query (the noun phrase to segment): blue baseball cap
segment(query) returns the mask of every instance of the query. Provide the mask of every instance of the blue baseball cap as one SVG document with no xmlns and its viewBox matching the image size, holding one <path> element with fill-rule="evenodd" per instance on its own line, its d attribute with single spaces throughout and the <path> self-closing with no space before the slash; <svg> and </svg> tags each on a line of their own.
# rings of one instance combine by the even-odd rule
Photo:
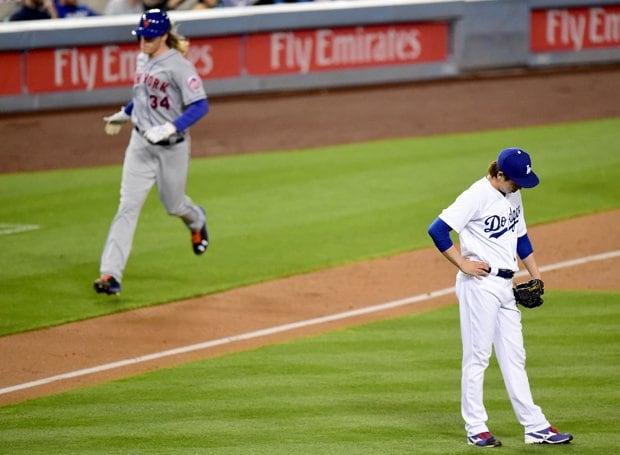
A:
<svg viewBox="0 0 620 455">
<path fill-rule="evenodd" d="M 132 34 L 136 36 L 143 36 L 146 38 L 154 38 L 161 36 L 170 31 L 171 27 L 171 22 L 166 12 L 159 9 L 150 9 L 142 14 L 138 27 L 132 31 Z"/>
<path fill-rule="evenodd" d="M 532 188 L 539 184 L 539 179 L 533 171 L 531 165 L 531 159 L 528 153 L 519 148 L 508 148 L 501 151 L 497 161 L 499 169 L 511 180 L 521 187 L 526 188 Z"/>
</svg>

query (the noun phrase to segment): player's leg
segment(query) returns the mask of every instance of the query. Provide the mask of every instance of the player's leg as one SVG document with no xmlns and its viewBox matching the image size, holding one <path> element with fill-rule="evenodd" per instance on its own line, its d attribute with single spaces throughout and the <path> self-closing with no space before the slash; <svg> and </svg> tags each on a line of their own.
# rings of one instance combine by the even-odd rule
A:
<svg viewBox="0 0 620 455">
<path fill-rule="evenodd" d="M 172 147 L 167 147 L 163 149 L 159 156 L 159 167 L 157 175 L 157 188 L 159 197 L 167 212 L 170 215 L 179 217 L 186 224 L 190 230 L 200 230 L 205 223 L 205 214 L 198 205 L 194 204 L 190 197 L 186 195 L 186 185 L 190 160 L 189 139 Z"/>
<path fill-rule="evenodd" d="M 120 195 L 120 203 L 116 214 L 111 224 L 101 259 L 100 271 L 102 275 L 111 275 L 120 282 L 131 250 L 136 226 L 141 209 L 150 190 L 155 182 L 156 168 L 156 162 L 145 146 L 145 141 L 134 132 L 126 151 L 123 167 Z"/>
<path fill-rule="evenodd" d="M 209 237 L 206 224 L 206 213 L 203 207 L 196 205 L 185 193 L 190 158 L 189 139 L 170 149 L 166 148 L 160 155 L 160 167 L 158 175 L 157 186 L 160 199 L 170 215 L 179 217 L 190 230 L 190 237 L 193 251 L 197 256 L 205 253 L 209 244 Z"/>
<path fill-rule="evenodd" d="M 486 422 L 488 418 L 483 402 L 483 388 L 484 376 L 492 351 L 492 345 L 494 337 L 495 322 L 499 308 L 499 302 L 487 284 L 490 280 L 486 279 L 480 280 L 459 273 L 457 280 L 456 291 L 459 304 L 461 334 L 463 351 L 462 366 L 461 397 L 461 409 L 468 437 L 489 431 Z"/>
<path fill-rule="evenodd" d="M 506 388 L 512 404 L 516 417 L 524 427 L 526 432 L 536 431 L 547 428 L 550 426 L 540 407 L 534 403 L 525 367 L 526 361 L 526 354 L 523 341 L 521 314 L 514 301 L 511 284 L 508 280 L 504 289 L 503 304 L 499 311 L 496 334 L 494 342 L 495 350 Z"/>
</svg>

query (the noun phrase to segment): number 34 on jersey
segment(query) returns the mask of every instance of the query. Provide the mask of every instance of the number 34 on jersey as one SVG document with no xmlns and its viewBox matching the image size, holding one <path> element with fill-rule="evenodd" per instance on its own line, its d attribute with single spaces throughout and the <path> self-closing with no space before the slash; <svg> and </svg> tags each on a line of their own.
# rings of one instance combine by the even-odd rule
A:
<svg viewBox="0 0 620 455">
<path fill-rule="evenodd" d="M 158 97 L 152 93 L 149 95 L 150 107 L 155 109 L 161 107 L 168 109 L 170 108 L 168 98 L 166 95 L 167 88 L 170 86 L 169 82 L 160 81 L 157 77 L 145 72 L 144 73 L 138 72 L 135 74 L 134 81 L 134 85 L 143 84 L 147 86 L 151 89 L 151 92 L 155 91 L 155 92 L 159 91 L 164 96 Z"/>
</svg>

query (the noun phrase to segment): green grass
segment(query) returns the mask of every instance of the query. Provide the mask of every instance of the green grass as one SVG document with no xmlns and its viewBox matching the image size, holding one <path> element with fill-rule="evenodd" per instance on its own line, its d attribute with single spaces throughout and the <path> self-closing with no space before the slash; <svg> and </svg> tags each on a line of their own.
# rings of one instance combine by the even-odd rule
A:
<svg viewBox="0 0 620 455">
<path fill-rule="evenodd" d="M 263 454 L 468 454 L 476 451 L 465 444 L 463 425 L 460 415 L 460 345 L 457 305 L 436 310 L 207 360 L 0 408 L 0 452 L 15 454 L 168 453 Z M 523 312 L 529 375 L 535 400 L 555 426 L 575 434 L 574 444 L 555 448 L 524 446 L 521 428 L 512 412 L 496 362 L 492 361 L 486 376 L 485 397 L 491 430 L 503 441 L 502 454 L 526 454 L 556 452 L 586 455 L 618 453 L 620 446 L 617 424 L 620 417 L 620 341 L 616 333 L 620 320 L 620 297 L 618 293 L 577 293 L 550 291 L 542 308 Z"/>
<path fill-rule="evenodd" d="M 98 273 L 99 258 L 118 199 L 120 167 L 0 175 L 0 223 L 37 224 L 41 229 L 0 236 L 0 336 L 120 311 L 194 297 L 280 277 L 431 246 L 426 227 L 470 182 L 484 175 L 488 164 L 502 147 L 518 145 L 530 151 L 542 184 L 524 194 L 529 225 L 615 208 L 620 205 L 620 119 L 467 134 L 393 140 L 300 151 L 193 160 L 187 194 L 208 208 L 212 244 L 205 257 L 195 257 L 191 252 L 188 233 L 179 220 L 167 216 L 153 191 L 143 209 L 119 299 L 94 294 L 91 286 Z"/>
</svg>

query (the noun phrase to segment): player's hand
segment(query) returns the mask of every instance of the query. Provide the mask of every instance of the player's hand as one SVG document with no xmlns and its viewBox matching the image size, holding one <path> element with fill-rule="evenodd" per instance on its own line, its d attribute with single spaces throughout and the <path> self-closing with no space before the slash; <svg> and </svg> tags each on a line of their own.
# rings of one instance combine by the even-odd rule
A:
<svg viewBox="0 0 620 455">
<path fill-rule="evenodd" d="M 467 259 L 461 263 L 459 268 L 462 272 L 475 278 L 480 280 L 484 277 L 488 276 L 490 269 L 489 265 L 487 263 L 478 261 L 472 261 Z"/>
<path fill-rule="evenodd" d="M 175 125 L 169 122 L 164 123 L 166 124 L 156 126 L 149 129 L 144 133 L 145 138 L 150 142 L 154 144 L 167 139 L 173 134 L 177 131 Z"/>
<path fill-rule="evenodd" d="M 111 135 L 117 135 L 121 131 L 123 124 L 127 122 L 131 117 L 125 113 L 124 109 L 122 109 L 116 113 L 105 117 L 102 119 L 106 122 L 105 129 L 106 134 Z"/>
</svg>

